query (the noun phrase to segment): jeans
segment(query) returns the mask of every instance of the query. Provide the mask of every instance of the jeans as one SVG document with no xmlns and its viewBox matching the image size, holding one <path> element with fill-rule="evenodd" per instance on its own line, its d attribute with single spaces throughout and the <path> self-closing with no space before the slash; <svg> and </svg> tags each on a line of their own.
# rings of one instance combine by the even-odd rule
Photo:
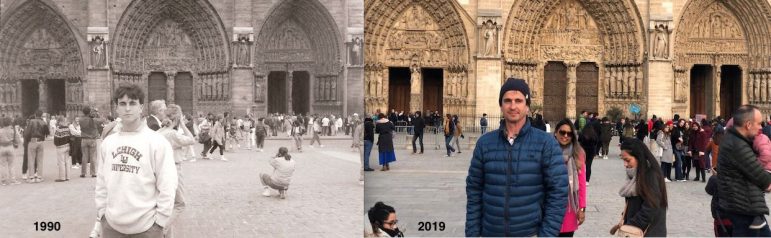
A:
<svg viewBox="0 0 771 238">
<path fill-rule="evenodd" d="M 675 172 L 675 179 L 677 180 L 681 180 L 685 178 L 683 178 L 682 163 L 682 157 L 683 157 L 681 152 L 676 151 L 674 152 L 675 156 L 675 160 L 674 164 Z"/>
<path fill-rule="evenodd" d="M 59 146 L 57 148 L 57 162 L 59 175 L 59 179 L 62 180 L 69 179 L 69 171 L 71 164 L 71 160 L 67 157 L 69 157 L 69 148 L 70 150 L 69 144 L 65 145 Z"/>
<path fill-rule="evenodd" d="M 35 138 L 32 138 L 27 148 L 28 152 L 28 164 L 29 168 L 28 175 L 30 178 L 33 177 L 36 171 L 39 179 L 43 177 L 43 167 L 42 162 L 44 157 L 44 153 L 43 142 Z"/>
<path fill-rule="evenodd" d="M 14 167 L 15 153 L 15 149 L 10 145 L 6 146 L 0 146 L 0 176 L 0 182 L 5 181 L 10 182 L 16 178 L 15 174 L 13 173 Z"/>
<path fill-rule="evenodd" d="M 99 237 L 106 238 L 152 238 L 163 237 L 163 229 L 165 229 L 156 223 L 151 226 L 148 230 L 141 233 L 135 234 L 130 235 L 121 233 L 113 229 L 106 220 L 103 215 L 101 221 L 102 231 L 102 235 Z"/>
<path fill-rule="evenodd" d="M 748 216 L 744 215 L 734 214 L 723 212 L 722 217 L 730 220 L 733 226 L 732 237 L 767 237 L 771 236 L 771 232 L 767 223 L 762 229 L 750 229 L 749 227 L 753 221 L 754 216 Z"/>
<path fill-rule="evenodd" d="M 263 149 L 264 145 L 265 135 L 261 133 L 256 135 L 256 139 L 255 144 L 256 148 L 261 149 Z"/>
<path fill-rule="evenodd" d="M 449 135 L 445 135 L 445 144 L 447 151 L 447 156 L 450 156 L 452 152 L 456 151 L 455 150 L 451 145 L 451 143 L 453 136 Z"/>
<path fill-rule="evenodd" d="M 461 146 L 459 140 L 460 140 L 460 136 L 453 136 L 451 144 L 453 144 L 455 149 L 459 152 L 457 153 L 461 153 Z"/>
<path fill-rule="evenodd" d="M 419 139 L 420 148 L 420 152 L 423 153 L 424 151 L 423 136 L 423 132 L 417 132 L 417 130 L 413 136 L 413 137 L 412 141 L 413 153 L 416 153 L 417 149 L 415 141 Z"/>
<path fill-rule="evenodd" d="M 369 162 L 370 155 L 373 147 L 373 142 L 368 140 L 364 140 L 364 161 L 363 163 L 364 169 L 371 169 Z"/>
<path fill-rule="evenodd" d="M 90 171 L 92 176 L 96 175 L 95 169 L 96 165 L 96 159 L 97 155 L 96 154 L 97 140 L 89 138 L 81 138 L 81 150 L 83 154 L 81 168 L 81 176 L 85 176 L 87 171 L 87 167 L 86 165 L 90 163 L 89 168 L 90 166 Z"/>
<path fill-rule="evenodd" d="M 481 129 L 481 134 L 485 134 L 487 131 L 487 126 L 482 126 Z"/>
<path fill-rule="evenodd" d="M 174 237 L 173 236 L 172 228 L 179 218 L 180 214 L 184 211 L 186 206 L 183 179 L 183 175 L 181 169 L 181 163 L 175 163 L 178 177 L 178 183 L 177 188 L 175 192 L 175 196 L 173 208 L 171 216 L 167 224 L 166 232 L 165 237 L 168 238 Z"/>
</svg>

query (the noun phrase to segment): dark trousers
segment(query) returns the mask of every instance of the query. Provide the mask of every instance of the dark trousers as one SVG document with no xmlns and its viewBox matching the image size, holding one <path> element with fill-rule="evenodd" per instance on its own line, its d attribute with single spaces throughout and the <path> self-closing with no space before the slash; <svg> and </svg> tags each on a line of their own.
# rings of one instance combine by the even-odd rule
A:
<svg viewBox="0 0 771 238">
<path fill-rule="evenodd" d="M 28 151 L 27 153 L 28 147 L 28 141 L 24 141 L 23 146 L 23 158 L 22 169 L 22 173 L 26 174 L 28 169 Z M 32 175 L 34 175 L 33 173 Z"/>
<path fill-rule="evenodd" d="M 566 232 L 562 233 L 559 233 L 558 237 L 572 237 L 574 236 L 574 232 Z"/>
<path fill-rule="evenodd" d="M 674 151 L 675 160 L 674 164 L 675 174 L 675 178 L 676 180 L 680 180 L 683 179 L 683 172 L 682 168 L 683 156 L 681 151 Z"/>
<path fill-rule="evenodd" d="M 70 145 L 70 154 L 72 162 L 72 165 L 79 164 L 81 164 L 82 160 L 81 142 L 81 138 L 77 137 L 72 137 L 72 139 L 69 145 Z"/>
<path fill-rule="evenodd" d="M 721 217 L 729 219 L 731 222 L 733 227 L 732 234 L 733 237 L 771 237 L 771 231 L 767 223 L 762 229 L 750 229 L 749 226 L 753 223 L 754 216 L 750 216 L 735 214 L 727 213 L 723 212 Z"/>
<path fill-rule="evenodd" d="M 698 181 L 700 177 L 702 181 L 706 181 L 705 176 L 706 178 L 706 172 L 704 171 L 703 164 L 704 157 L 698 157 L 698 152 L 694 152 L 697 157 L 693 157 L 696 158 L 700 158 L 698 159 L 693 159 L 692 163 L 695 171 L 696 172 L 695 177 L 695 181 Z"/>
<path fill-rule="evenodd" d="M 687 180 L 689 179 L 690 175 L 691 168 L 692 164 L 692 157 L 690 156 L 683 156 L 682 172 L 684 176 L 683 178 Z"/>
<path fill-rule="evenodd" d="M 609 146 L 610 141 L 603 141 L 602 143 L 601 154 L 605 156 L 608 156 Z"/>
<path fill-rule="evenodd" d="M 665 162 L 661 162 L 661 166 L 663 174 L 667 179 L 672 180 L 671 175 L 672 163 Z"/>
<path fill-rule="evenodd" d="M 206 141 L 203 144 L 203 151 L 201 153 L 202 156 L 205 157 L 206 157 L 207 152 L 208 152 L 212 145 L 212 141 L 211 139 Z"/>
<path fill-rule="evenodd" d="M 423 132 L 417 132 L 417 130 L 413 136 L 412 142 L 413 152 L 414 153 L 416 153 L 417 149 L 415 141 L 419 139 L 420 149 L 420 153 L 423 153 L 424 151 L 423 136 Z"/>
<path fill-rule="evenodd" d="M 212 147 L 210 149 L 209 154 L 213 154 L 214 151 L 218 148 L 219 148 L 220 155 L 223 155 L 224 153 L 225 146 L 224 144 L 220 145 L 218 142 L 214 141 L 212 143 Z"/>
<path fill-rule="evenodd" d="M 586 158 L 586 182 L 588 182 L 590 181 L 592 164 L 594 157 L 594 155 L 588 155 L 587 153 Z"/>
</svg>

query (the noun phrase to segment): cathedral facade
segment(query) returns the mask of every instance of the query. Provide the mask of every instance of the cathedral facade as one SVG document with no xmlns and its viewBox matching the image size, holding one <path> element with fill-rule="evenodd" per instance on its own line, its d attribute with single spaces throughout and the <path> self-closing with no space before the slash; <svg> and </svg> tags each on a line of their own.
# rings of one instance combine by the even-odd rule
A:
<svg viewBox="0 0 771 238">
<path fill-rule="evenodd" d="M 366 111 L 437 111 L 460 115 L 465 123 L 472 124 L 484 113 L 494 116 L 501 114 L 497 100 L 500 86 L 507 77 L 523 78 L 530 84 L 533 101 L 531 109 L 539 111 L 549 121 L 575 117 L 582 111 L 598 112 L 603 116 L 610 110 L 620 110 L 627 116 L 649 117 L 655 115 L 670 119 L 675 113 L 685 117 L 693 115 L 728 116 L 740 105 L 750 103 L 760 106 L 765 114 L 771 111 L 771 3 L 767 0 L 628 0 L 610 1 L 576 0 L 537 1 L 529 0 L 365 0 L 364 46 L 365 58 L 364 74 L 365 104 Z"/>
<path fill-rule="evenodd" d="M 137 84 L 146 89 L 146 101 L 161 99 L 180 105 L 184 111 L 192 114 L 232 112 L 236 115 L 278 113 L 326 113 L 345 114 L 363 111 L 363 2 L 359 0 L 250 0 L 240 1 L 212 0 L 113 0 L 91 1 L 41 0 L 0 0 L 0 113 L 8 115 L 28 115 L 38 109 L 55 114 L 77 115 L 83 106 L 94 106 L 108 112 L 112 107 L 110 102 L 112 90 L 123 84 Z"/>
</svg>

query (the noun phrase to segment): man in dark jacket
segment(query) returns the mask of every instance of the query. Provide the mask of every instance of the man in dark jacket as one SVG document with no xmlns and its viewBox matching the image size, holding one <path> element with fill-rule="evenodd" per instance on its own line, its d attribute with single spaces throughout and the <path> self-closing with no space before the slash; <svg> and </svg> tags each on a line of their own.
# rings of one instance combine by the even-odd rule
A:
<svg viewBox="0 0 771 238">
<path fill-rule="evenodd" d="M 27 148 L 28 158 L 28 169 L 27 174 L 29 179 L 28 182 L 33 183 L 38 183 L 43 181 L 43 165 L 42 165 L 44 150 L 43 142 L 50 133 L 49 126 L 41 118 L 43 113 L 41 110 L 37 110 L 35 114 L 35 118 L 29 121 L 24 131 L 24 141 L 29 143 Z"/>
<path fill-rule="evenodd" d="M 364 171 L 374 171 L 369 164 L 369 158 L 373 147 L 374 137 L 374 125 L 373 121 L 371 117 L 365 117 L 363 126 L 364 128 L 364 134 L 363 138 L 364 150 Z"/>
<path fill-rule="evenodd" d="M 414 118 L 412 118 L 412 122 L 414 129 L 413 139 L 412 141 L 413 153 L 411 154 L 415 154 L 417 151 L 416 143 L 415 143 L 417 139 L 419 139 L 420 149 L 420 154 L 423 154 L 424 150 L 423 139 L 423 135 L 425 126 L 425 122 L 422 116 L 420 111 L 416 111 L 416 114 Z"/>
<path fill-rule="evenodd" d="M 530 91 L 526 82 L 521 79 L 509 78 L 500 89 L 499 102 L 504 120 L 498 129 L 482 135 L 477 141 L 466 181 L 467 205 L 465 236 L 470 237 L 488 236 L 547 237 L 554 237 L 559 234 L 567 205 L 568 176 L 561 149 L 553 136 L 543 131 L 532 128 L 526 117 L 529 113 Z"/>
<path fill-rule="evenodd" d="M 762 119 L 761 114 L 757 107 L 750 105 L 743 105 L 734 114 L 734 126 L 728 130 L 719 146 L 720 151 L 718 159 L 718 167 L 720 171 L 718 174 L 719 208 L 723 212 L 724 218 L 728 218 L 733 224 L 733 236 L 746 237 L 750 236 L 767 237 L 771 235 L 768 225 L 764 224 L 764 215 L 769 215 L 769 210 L 764 199 L 764 191 L 771 191 L 771 174 L 764 171 L 753 149 L 753 139 L 759 132 Z M 754 219 L 760 219 L 756 227 L 750 227 Z"/>
<path fill-rule="evenodd" d="M 488 124 L 487 115 L 486 113 L 483 113 L 482 118 L 480 120 L 481 134 L 485 134 L 487 131 Z"/>
</svg>

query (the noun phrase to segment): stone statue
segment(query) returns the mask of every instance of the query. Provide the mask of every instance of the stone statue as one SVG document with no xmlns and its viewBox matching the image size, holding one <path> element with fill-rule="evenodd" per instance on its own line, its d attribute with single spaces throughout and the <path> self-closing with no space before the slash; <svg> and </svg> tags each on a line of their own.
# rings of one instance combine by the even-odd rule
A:
<svg viewBox="0 0 771 238">
<path fill-rule="evenodd" d="M 655 36 L 655 40 L 654 57 L 661 58 L 668 58 L 668 49 L 667 30 L 666 26 L 662 25 L 660 25 L 656 27 Z"/>
<path fill-rule="evenodd" d="M 415 91 L 419 88 L 420 72 L 420 68 L 416 66 L 413 65 L 413 67 L 411 67 L 411 75 L 410 79 L 411 85 L 411 92 L 415 92 L 419 93 L 421 92 Z"/>
<path fill-rule="evenodd" d="M 352 42 L 349 55 L 350 55 L 349 64 L 352 65 L 361 65 L 362 63 L 361 51 L 362 49 L 362 43 L 361 38 L 357 37 Z"/>
<path fill-rule="evenodd" d="M 101 68 L 106 66 L 106 64 L 105 59 L 106 61 L 105 46 L 104 40 L 101 36 L 97 36 L 93 38 L 92 43 L 91 58 L 92 66 L 96 68 Z"/>
<path fill-rule="evenodd" d="M 262 85 L 259 83 L 255 83 L 255 97 L 256 101 L 263 101 L 263 96 Z"/>
<path fill-rule="evenodd" d="M 484 49 L 484 56 L 495 56 L 496 48 L 497 48 L 496 39 L 496 28 L 494 24 L 490 21 L 489 21 L 484 24 L 484 37 L 483 35 L 485 48 Z"/>
<path fill-rule="evenodd" d="M 248 37 L 240 37 L 238 40 L 238 49 L 237 60 L 237 64 L 241 66 L 249 66 L 249 41 Z"/>
</svg>

